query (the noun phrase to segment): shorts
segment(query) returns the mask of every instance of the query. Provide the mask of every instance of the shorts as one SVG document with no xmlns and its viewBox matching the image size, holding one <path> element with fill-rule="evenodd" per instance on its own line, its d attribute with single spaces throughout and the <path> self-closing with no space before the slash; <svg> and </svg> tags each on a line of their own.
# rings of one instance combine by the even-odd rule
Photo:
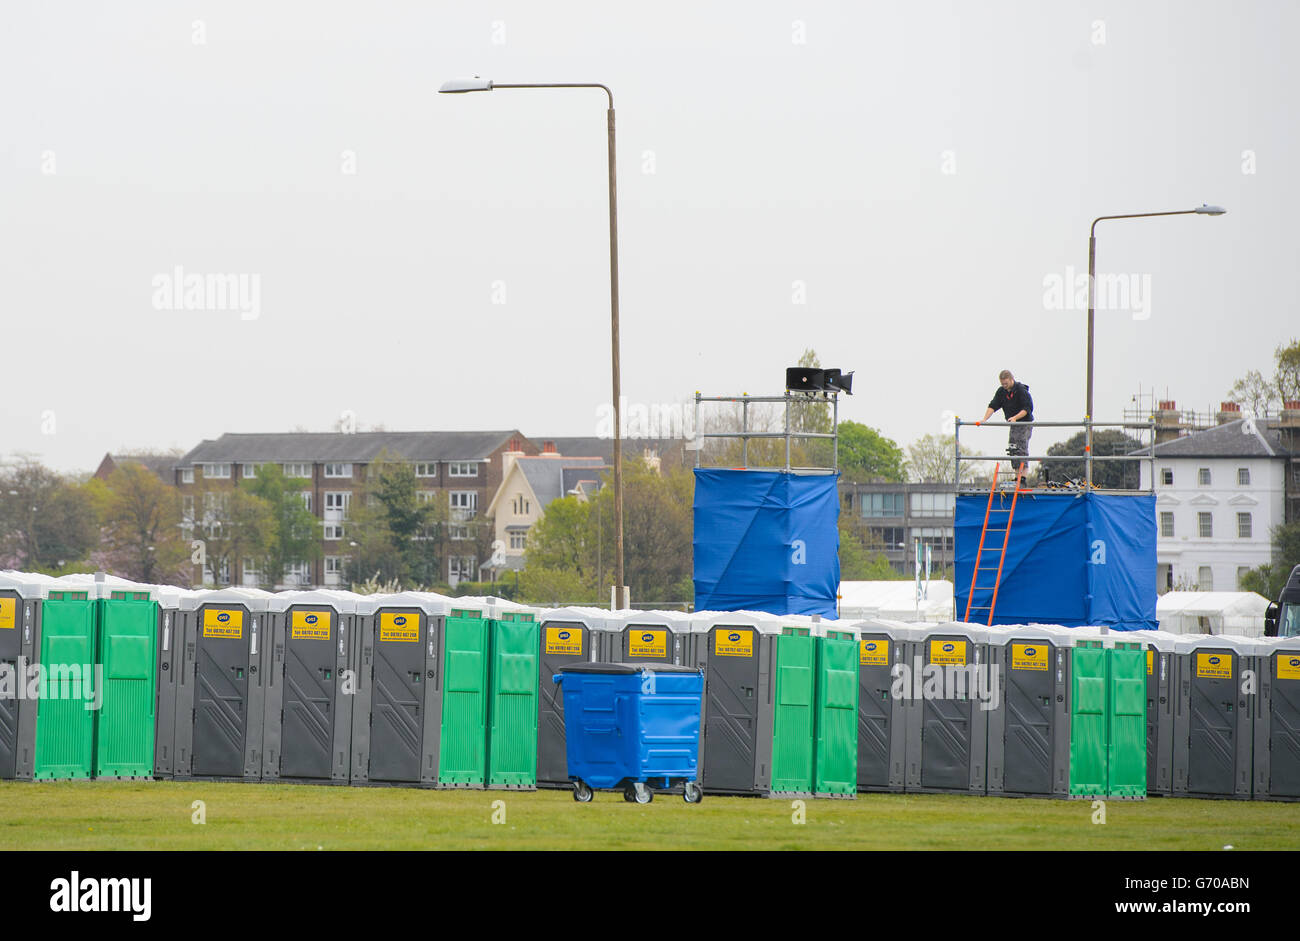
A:
<svg viewBox="0 0 1300 941">
<path fill-rule="evenodd" d="M 1026 424 L 1014 423 L 1009 431 L 1009 439 L 1008 454 L 1012 456 L 1028 456 L 1028 443 L 1032 433 L 1032 427 Z"/>
</svg>

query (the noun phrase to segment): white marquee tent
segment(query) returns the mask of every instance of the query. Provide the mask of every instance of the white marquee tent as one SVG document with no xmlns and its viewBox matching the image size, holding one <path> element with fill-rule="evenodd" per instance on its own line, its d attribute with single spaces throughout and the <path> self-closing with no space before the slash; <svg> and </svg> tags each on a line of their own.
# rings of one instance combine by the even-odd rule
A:
<svg viewBox="0 0 1300 941">
<path fill-rule="evenodd" d="M 912 622 L 919 621 L 940 623 L 954 620 L 954 592 L 952 583 L 945 580 L 931 580 L 924 598 L 917 602 L 915 581 L 910 580 L 893 580 L 889 581 L 846 581 L 840 583 L 840 619 L 877 619 Z"/>
<path fill-rule="evenodd" d="M 1265 612 L 1269 605 L 1269 600 L 1254 592 L 1181 592 L 1171 591 L 1159 597 L 1157 604 L 1157 618 L 1160 630 L 1178 634 L 1227 634 L 1255 637 L 1263 636 Z"/>
</svg>

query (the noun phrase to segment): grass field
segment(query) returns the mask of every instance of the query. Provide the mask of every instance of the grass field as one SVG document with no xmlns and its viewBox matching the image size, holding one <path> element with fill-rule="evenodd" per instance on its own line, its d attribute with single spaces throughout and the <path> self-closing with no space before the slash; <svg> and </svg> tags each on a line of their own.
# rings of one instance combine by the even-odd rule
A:
<svg viewBox="0 0 1300 941">
<path fill-rule="evenodd" d="M 1300 849 L 1300 804 L 1154 799 L 1143 802 L 1108 801 L 1105 825 L 1094 824 L 1091 802 L 932 795 L 861 794 L 857 800 L 806 800 L 806 823 L 794 824 L 791 801 L 708 796 L 700 805 L 687 805 L 680 797 L 661 793 L 649 806 L 627 804 L 617 792 L 598 792 L 592 804 L 577 805 L 567 791 L 509 792 L 162 782 L 90 782 L 28 783 L 0 782 L 0 850 L 223 849 L 227 850 L 530 849 L 682 849 L 897 850 L 904 849 L 1221 850 L 1228 844 L 1238 850 Z M 206 824 L 192 823 L 196 799 L 205 802 Z M 492 823 L 494 800 L 504 802 L 504 823 Z"/>
</svg>

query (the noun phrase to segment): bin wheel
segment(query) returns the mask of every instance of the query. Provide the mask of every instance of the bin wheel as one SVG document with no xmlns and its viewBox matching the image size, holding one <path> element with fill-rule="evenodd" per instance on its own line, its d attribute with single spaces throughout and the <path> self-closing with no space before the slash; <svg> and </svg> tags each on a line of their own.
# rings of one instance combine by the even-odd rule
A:
<svg viewBox="0 0 1300 941">
<path fill-rule="evenodd" d="M 651 802 L 653 798 L 653 792 L 647 785 L 641 782 L 635 782 L 627 784 L 624 790 L 624 795 L 625 801 L 641 804 L 647 804 Z"/>
<path fill-rule="evenodd" d="M 592 789 L 584 782 L 580 781 L 575 781 L 573 787 L 573 799 L 577 802 L 591 802 L 593 797 Z"/>
<path fill-rule="evenodd" d="M 701 803 L 703 796 L 702 787 L 696 782 L 692 781 L 684 782 L 683 799 L 688 803 Z"/>
</svg>

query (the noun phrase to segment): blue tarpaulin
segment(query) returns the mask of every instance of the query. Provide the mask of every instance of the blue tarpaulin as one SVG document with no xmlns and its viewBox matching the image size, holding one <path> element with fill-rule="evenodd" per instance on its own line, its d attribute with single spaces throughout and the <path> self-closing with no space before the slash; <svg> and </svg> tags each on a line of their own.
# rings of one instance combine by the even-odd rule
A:
<svg viewBox="0 0 1300 941">
<path fill-rule="evenodd" d="M 1089 493 L 1076 495 L 1047 493 L 1019 496 L 1000 579 L 992 624 L 1052 623 L 1067 626 L 1104 625 L 1117 630 L 1156 629 L 1156 530 L 1154 496 Z M 965 620 L 975 562 L 988 504 L 988 495 L 958 495 L 955 516 L 955 586 L 957 618 Z M 986 624 L 996 571 L 980 571 L 968 620 Z M 979 567 L 995 570 L 1001 553 L 1002 533 L 989 532 Z M 1012 497 L 1009 493 L 995 496 L 989 528 L 1005 524 Z"/>
<path fill-rule="evenodd" d="M 817 614 L 834 619 L 837 613 L 836 598 L 839 583 L 837 474 L 801 475 L 779 471 L 696 469 L 694 502 L 694 577 L 696 610 L 753 610 L 781 614 Z"/>
</svg>

